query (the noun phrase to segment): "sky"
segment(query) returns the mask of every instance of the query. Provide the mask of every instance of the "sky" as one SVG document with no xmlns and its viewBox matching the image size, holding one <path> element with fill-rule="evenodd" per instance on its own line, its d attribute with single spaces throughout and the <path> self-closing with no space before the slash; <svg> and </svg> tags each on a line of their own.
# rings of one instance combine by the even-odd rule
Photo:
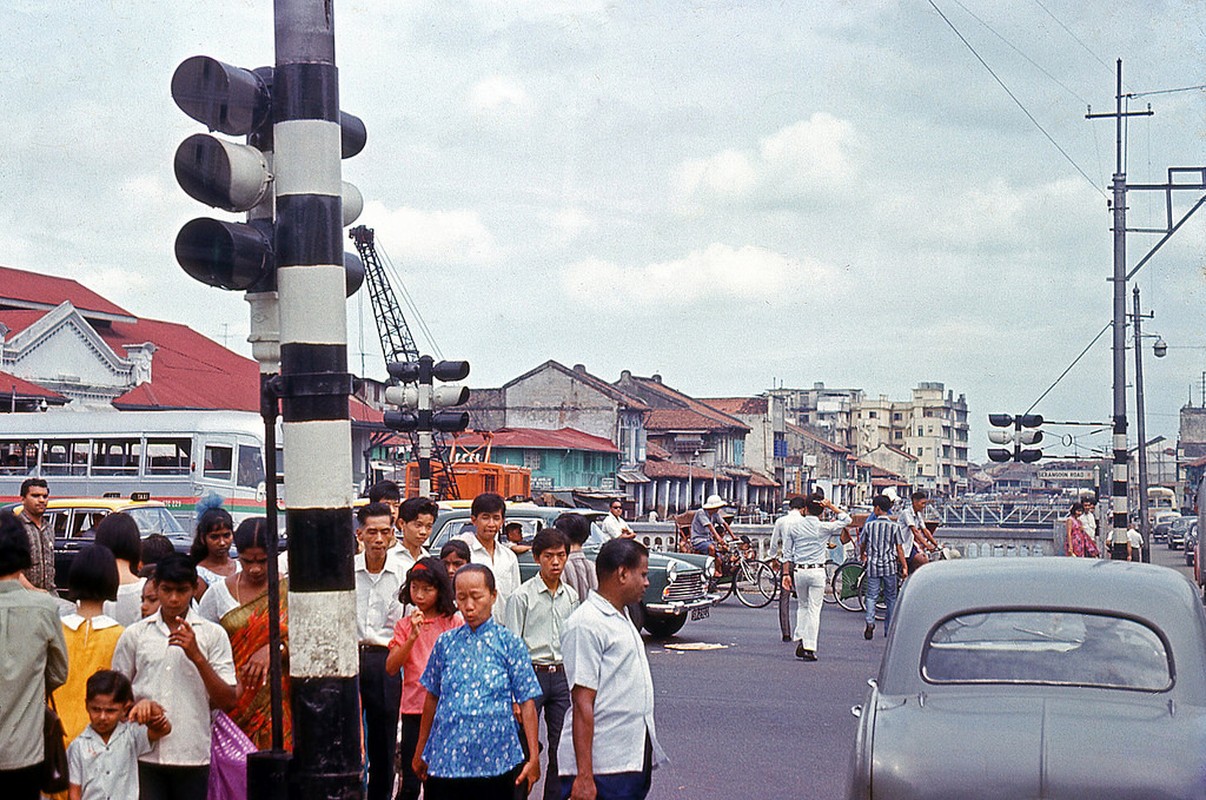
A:
<svg viewBox="0 0 1206 800">
<path fill-rule="evenodd" d="M 1163 183 L 1169 166 L 1206 166 L 1206 90 L 1164 91 L 1206 84 L 1206 3 L 1190 0 L 1123 0 L 1107 5 L 1060 0 L 817 0 L 809 2 L 530 0 L 436 2 L 335 0 L 341 108 L 364 119 L 369 142 L 342 170 L 367 200 L 363 216 L 445 357 L 470 360 L 472 386 L 497 386 L 550 358 L 614 381 L 625 368 L 699 396 L 755 395 L 774 385 L 852 387 L 901 399 L 920 381 L 940 381 L 970 404 L 972 459 L 983 457 L 987 414 L 1025 412 L 1111 320 L 1112 244 L 1107 200 L 1114 163 L 1114 122 L 1084 116 L 1114 110 L 1115 59 L 1123 59 L 1128 108 L 1156 113 L 1127 121 L 1126 172 L 1131 183 Z M 193 201 L 176 185 L 171 159 L 180 140 L 203 129 L 174 106 L 169 88 L 175 65 L 197 53 L 249 68 L 273 63 L 271 2 L 196 0 L 192 2 L 9 0 L 0 11 L 7 66 L 3 74 L 5 156 L 0 171 L 0 264 L 77 279 L 138 315 L 181 322 L 247 355 L 248 309 L 241 296 L 193 282 L 174 261 L 174 238 L 185 221 L 200 216 L 237 219 Z M 1178 410 L 1206 388 L 1206 210 L 1191 217 L 1137 276 L 1149 331 L 1166 339 L 1167 358 L 1144 352 L 1148 433 L 1175 440 Z M 1053 420 L 1107 421 L 1111 413 L 1111 362 L 1108 331 L 1034 410 Z M 366 291 L 348 302 L 349 362 L 356 372 L 383 379 L 384 367 Z M 1163 194 L 1131 192 L 1128 222 L 1137 228 L 1165 226 Z M 1132 232 L 1127 247 L 1133 265 L 1159 237 Z M 1203 193 L 1177 191 L 1173 218 L 1178 220 Z M 1098 434 L 1078 441 L 1080 448 L 1108 445 Z M 410 316 L 421 350 L 434 348 Z"/>
</svg>

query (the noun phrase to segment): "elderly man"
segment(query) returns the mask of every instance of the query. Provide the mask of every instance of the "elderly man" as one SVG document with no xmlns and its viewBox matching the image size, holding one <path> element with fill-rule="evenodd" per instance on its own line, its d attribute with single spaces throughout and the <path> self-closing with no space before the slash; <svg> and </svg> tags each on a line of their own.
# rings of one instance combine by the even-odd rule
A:
<svg viewBox="0 0 1206 800">
<path fill-rule="evenodd" d="M 725 542 L 719 530 L 728 531 L 728 527 L 721 516 L 720 511 L 725 505 L 724 501 L 719 495 L 713 494 L 707 498 L 701 509 L 696 511 L 692 519 L 690 530 L 690 541 L 692 549 L 696 553 L 716 556 L 718 545 Z"/>
</svg>

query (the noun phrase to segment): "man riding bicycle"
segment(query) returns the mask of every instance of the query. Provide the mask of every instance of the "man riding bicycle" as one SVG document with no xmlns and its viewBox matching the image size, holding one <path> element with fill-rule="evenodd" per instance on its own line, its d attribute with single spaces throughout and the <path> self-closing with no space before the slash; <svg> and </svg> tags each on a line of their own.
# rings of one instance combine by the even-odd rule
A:
<svg viewBox="0 0 1206 800">
<path fill-rule="evenodd" d="M 928 554 L 938 550 L 939 545 L 930 532 L 924 520 L 924 511 L 929 501 L 927 493 L 923 489 L 912 492 L 910 504 L 901 510 L 898 521 L 911 533 L 911 540 L 906 548 L 906 555 L 909 559 L 910 569 L 914 571 L 929 561 Z"/>
</svg>

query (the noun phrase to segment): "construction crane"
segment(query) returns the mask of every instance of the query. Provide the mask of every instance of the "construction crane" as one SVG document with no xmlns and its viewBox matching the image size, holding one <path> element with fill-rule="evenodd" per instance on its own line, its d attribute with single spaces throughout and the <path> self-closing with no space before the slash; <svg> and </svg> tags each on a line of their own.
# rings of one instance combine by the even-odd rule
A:
<svg viewBox="0 0 1206 800">
<path fill-rule="evenodd" d="M 416 361 L 420 354 L 378 253 L 373 229 L 361 225 L 350 229 L 349 234 L 363 263 L 377 330 L 386 362 Z M 436 499 L 459 499 L 460 495 L 448 455 L 449 451 L 442 433 L 435 434 L 432 458 L 440 467 L 432 470 L 436 481 L 433 487 Z M 412 454 L 418 451 L 418 432 L 410 432 Z"/>
</svg>

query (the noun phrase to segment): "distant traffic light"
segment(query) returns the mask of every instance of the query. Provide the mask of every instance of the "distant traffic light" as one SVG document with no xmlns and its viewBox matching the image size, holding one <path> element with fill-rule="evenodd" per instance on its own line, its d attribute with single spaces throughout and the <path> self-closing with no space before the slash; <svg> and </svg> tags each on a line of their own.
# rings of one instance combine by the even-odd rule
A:
<svg viewBox="0 0 1206 800">
<path fill-rule="evenodd" d="M 231 290 L 268 291 L 275 289 L 274 193 L 272 103 L 273 67 L 253 70 L 232 66 L 207 56 L 193 56 L 182 62 L 173 74 L 171 90 L 174 101 L 187 114 L 213 131 L 234 136 L 247 136 L 248 144 L 235 143 L 209 134 L 194 134 L 183 141 L 175 153 L 174 168 L 179 185 L 191 198 L 228 212 L 249 212 L 246 223 L 203 218 L 192 220 L 180 230 L 175 243 L 176 258 L 188 275 L 208 285 Z M 340 111 L 341 155 L 345 158 L 358 154 L 366 142 L 364 122 Z M 342 189 L 343 226 L 351 225 L 363 210 L 363 197 L 356 187 L 344 181 Z M 346 291 L 350 297 L 363 283 L 363 266 L 355 255 L 345 253 Z"/>
<path fill-rule="evenodd" d="M 429 356 L 421 356 L 417 361 L 388 363 L 387 368 L 391 378 L 403 384 L 387 387 L 385 394 L 385 402 L 397 406 L 397 410 L 386 411 L 383 416 L 384 425 L 394 430 L 416 434 L 417 442 L 416 454 L 419 470 L 419 494 L 425 497 L 431 496 L 431 461 L 434 445 L 433 432 L 453 433 L 464 431 L 469 425 L 469 414 L 464 411 L 437 410 L 462 405 L 468 401 L 470 393 L 467 387 L 450 385 L 434 386 L 435 381 L 462 381 L 469 375 L 470 367 L 467 361 L 435 361 Z"/>
<path fill-rule="evenodd" d="M 989 414 L 989 424 L 997 428 L 1013 428 L 1013 430 L 989 430 L 988 435 L 991 443 L 1003 445 L 1013 444 L 1012 449 L 990 448 L 986 451 L 989 459 L 995 462 L 1007 462 L 1012 460 L 1023 463 L 1033 463 L 1039 461 L 1043 456 L 1041 449 L 1025 449 L 1042 441 L 1044 433 L 1034 429 L 1040 427 L 1044 422 L 1043 416 L 1035 414 L 1026 414 L 1014 416 L 1006 414 Z"/>
</svg>

